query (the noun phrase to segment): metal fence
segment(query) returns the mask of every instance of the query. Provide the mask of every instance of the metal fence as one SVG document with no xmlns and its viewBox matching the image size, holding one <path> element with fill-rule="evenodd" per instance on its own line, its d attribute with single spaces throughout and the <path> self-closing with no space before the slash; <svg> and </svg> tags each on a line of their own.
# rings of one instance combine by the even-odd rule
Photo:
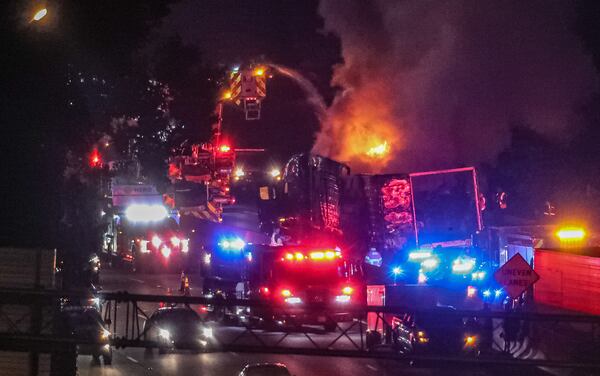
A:
<svg viewBox="0 0 600 376">
<path fill-rule="evenodd" d="M 500 365 L 529 367 L 574 368 L 587 370 L 592 374 L 600 374 L 600 362 L 596 356 L 600 351 L 600 316 L 569 314 L 547 314 L 528 312 L 437 310 L 417 310 L 407 307 L 360 306 L 345 310 L 346 320 L 338 322 L 326 305 L 306 305 L 301 312 L 324 317 L 324 322 L 335 323 L 326 330 L 315 325 L 295 325 L 293 318 L 297 311 L 291 312 L 285 304 L 274 306 L 255 301 L 185 296 L 142 295 L 123 292 L 103 292 L 96 295 L 102 315 L 110 327 L 113 336 L 111 344 L 116 347 L 144 347 L 150 349 L 157 347 L 158 343 L 147 335 L 146 321 L 159 306 L 184 305 L 206 317 L 205 323 L 213 329 L 213 340 L 205 351 L 226 351 L 380 358 L 429 364 L 456 363 L 479 366 Z M 75 344 L 83 342 L 69 337 L 67 333 L 49 332 L 56 315 L 38 315 L 35 332 L 20 326 L 34 311 L 23 311 L 20 316 L 5 314 L 10 307 L 26 304 L 31 307 L 43 307 L 56 313 L 60 310 L 61 302 L 85 300 L 89 295 L 75 292 L 20 290 L 0 290 L 0 350 L 32 351 L 59 350 L 72 351 Z M 410 327 L 402 324 L 403 320 L 415 322 L 415 318 L 432 321 L 455 320 L 464 323 L 477 323 L 479 346 L 473 351 L 446 352 L 442 351 L 416 351 L 416 347 L 407 344 L 407 337 L 400 333 Z M 252 316 L 252 311 L 274 309 L 287 320 L 275 320 L 268 325 Z"/>
</svg>

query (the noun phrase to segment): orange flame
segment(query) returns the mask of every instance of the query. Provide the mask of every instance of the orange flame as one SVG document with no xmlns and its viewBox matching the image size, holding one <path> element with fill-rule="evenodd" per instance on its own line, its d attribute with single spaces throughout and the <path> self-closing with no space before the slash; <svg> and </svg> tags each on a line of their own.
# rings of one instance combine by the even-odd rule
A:
<svg viewBox="0 0 600 376">
<path fill-rule="evenodd" d="M 384 142 L 378 145 L 374 146 L 370 148 L 366 151 L 366 155 L 372 158 L 382 158 L 389 153 L 389 146 L 387 141 L 384 141 Z"/>
</svg>

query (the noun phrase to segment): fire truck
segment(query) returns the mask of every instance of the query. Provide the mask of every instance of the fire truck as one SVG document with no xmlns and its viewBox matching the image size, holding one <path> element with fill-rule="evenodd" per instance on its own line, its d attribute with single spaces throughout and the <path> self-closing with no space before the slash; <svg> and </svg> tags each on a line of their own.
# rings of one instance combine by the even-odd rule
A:
<svg viewBox="0 0 600 376">
<path fill-rule="evenodd" d="M 137 180 L 137 185 L 130 179 L 116 173 L 111 180 L 110 199 L 103 213 L 104 222 L 106 227 L 103 235 L 102 250 L 104 256 L 112 264 L 130 267 L 133 271 L 145 272 L 156 270 L 167 270 L 173 272 L 179 272 L 190 267 L 190 242 L 188 237 L 179 227 L 179 213 L 164 204 L 163 197 L 157 190 L 155 186 Z M 113 170 L 119 169 L 115 164 Z"/>
<path fill-rule="evenodd" d="M 321 242 L 299 246 L 272 247 L 268 246 L 254 248 L 247 272 L 246 280 L 248 285 L 246 291 L 246 298 L 266 303 L 248 311 L 250 317 L 259 317 L 263 324 L 270 326 L 293 325 L 322 325 L 326 331 L 334 331 L 338 322 L 349 321 L 353 319 L 355 308 L 365 305 L 364 287 L 360 270 L 357 265 L 346 259 L 342 250 L 338 247 Z"/>
</svg>

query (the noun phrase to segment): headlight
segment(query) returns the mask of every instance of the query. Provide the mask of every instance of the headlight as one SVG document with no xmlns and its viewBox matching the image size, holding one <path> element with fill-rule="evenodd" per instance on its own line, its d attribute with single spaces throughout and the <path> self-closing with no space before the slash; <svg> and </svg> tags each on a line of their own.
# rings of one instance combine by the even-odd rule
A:
<svg viewBox="0 0 600 376">
<path fill-rule="evenodd" d="M 108 330 L 104 329 L 101 334 L 102 339 L 106 340 L 107 339 L 109 338 L 111 334 Z"/>
<path fill-rule="evenodd" d="M 176 247 L 180 245 L 182 240 L 177 237 L 174 236 L 170 238 L 172 245 Z"/>
<path fill-rule="evenodd" d="M 170 332 L 167 330 L 163 329 L 159 329 L 158 332 L 159 337 L 160 337 L 166 340 L 170 340 Z"/>
<path fill-rule="evenodd" d="M 213 337 L 213 333 L 212 328 L 208 327 L 204 327 L 203 329 L 202 327 L 202 332 L 203 336 L 207 338 L 211 338 Z"/>
<path fill-rule="evenodd" d="M 158 248 L 161 244 L 162 242 L 160 238 L 156 235 L 154 235 L 151 240 L 152 244 L 155 248 Z"/>
</svg>

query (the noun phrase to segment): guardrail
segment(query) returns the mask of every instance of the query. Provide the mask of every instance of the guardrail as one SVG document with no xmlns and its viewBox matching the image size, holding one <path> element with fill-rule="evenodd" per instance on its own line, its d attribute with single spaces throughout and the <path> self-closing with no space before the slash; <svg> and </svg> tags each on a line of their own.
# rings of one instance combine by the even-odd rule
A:
<svg viewBox="0 0 600 376">
<path fill-rule="evenodd" d="M 455 363 L 471 366 L 503 365 L 508 366 L 590 369 L 591 374 L 600 373 L 600 361 L 593 356 L 586 358 L 574 358 L 566 350 L 563 356 L 539 353 L 544 337 L 544 327 L 551 326 L 571 328 L 579 344 L 589 349 L 591 354 L 600 354 L 600 316 L 577 314 L 551 314 L 528 312 L 453 310 L 415 310 L 410 307 L 354 306 L 343 311 L 349 321 L 338 322 L 325 304 L 303 305 L 302 313 L 323 315 L 328 322 L 336 322 L 334 331 L 326 331 L 311 325 L 287 327 L 283 321 L 279 326 L 267 328 L 258 320 L 253 320 L 247 310 L 275 309 L 280 316 L 292 318 L 295 313 L 286 304 L 274 305 L 258 301 L 201 297 L 130 294 L 126 292 L 101 292 L 94 295 L 99 299 L 102 315 L 109 324 L 113 337 L 111 344 L 116 347 L 136 347 L 153 348 L 159 345 L 147 337 L 144 322 L 160 305 L 185 305 L 198 312 L 203 307 L 209 307 L 214 311 L 224 315 L 224 322 L 209 321 L 214 333 L 214 343 L 205 351 L 226 351 L 381 358 L 412 362 L 421 362 L 428 365 Z M 71 350 L 73 345 L 81 342 L 62 333 L 38 334 L 16 329 L 15 322 L 25 318 L 9 317 L 3 313 L 5 307 L 13 305 L 47 306 L 58 312 L 61 301 L 77 301 L 89 298 L 89 293 L 63 291 L 21 290 L 0 290 L 0 349 L 40 349 L 47 348 Z M 410 346 L 403 346 L 399 331 L 404 327 L 397 324 L 407 317 L 426 319 L 459 319 L 465 322 L 478 322 L 479 335 L 487 337 L 485 348 L 479 347 L 474 351 L 451 354 L 410 351 Z M 509 327 L 518 329 L 520 335 L 506 335 Z M 37 327 L 47 327 L 53 323 L 47 320 Z M 527 351 L 534 352 L 535 356 L 523 356 Z"/>
</svg>

